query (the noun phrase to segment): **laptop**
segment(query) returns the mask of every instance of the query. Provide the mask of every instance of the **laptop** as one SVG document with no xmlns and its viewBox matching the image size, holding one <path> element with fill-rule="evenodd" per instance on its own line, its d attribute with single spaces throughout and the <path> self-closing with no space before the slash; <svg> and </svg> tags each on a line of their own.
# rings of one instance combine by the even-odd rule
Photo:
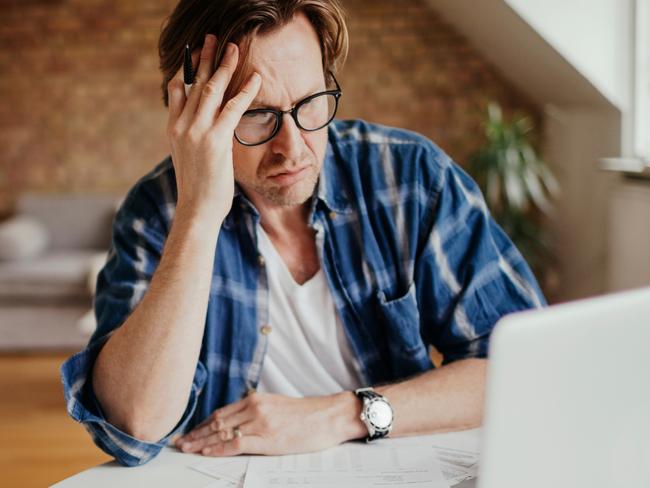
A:
<svg viewBox="0 0 650 488">
<path fill-rule="evenodd" d="M 480 464 L 477 488 L 650 488 L 650 287 L 550 307 L 543 310 L 523 312 L 504 317 L 497 326 L 491 338 L 486 403 Z"/>
</svg>

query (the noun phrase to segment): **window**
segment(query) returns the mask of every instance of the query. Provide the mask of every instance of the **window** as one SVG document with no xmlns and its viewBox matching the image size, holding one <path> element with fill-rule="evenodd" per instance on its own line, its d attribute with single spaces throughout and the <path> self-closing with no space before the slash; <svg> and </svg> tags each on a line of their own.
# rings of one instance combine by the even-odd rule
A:
<svg viewBox="0 0 650 488">
<path fill-rule="evenodd" d="M 636 0 L 635 71 L 634 116 L 634 147 L 635 155 L 645 160 L 646 165 L 650 165 L 650 0 Z"/>
</svg>

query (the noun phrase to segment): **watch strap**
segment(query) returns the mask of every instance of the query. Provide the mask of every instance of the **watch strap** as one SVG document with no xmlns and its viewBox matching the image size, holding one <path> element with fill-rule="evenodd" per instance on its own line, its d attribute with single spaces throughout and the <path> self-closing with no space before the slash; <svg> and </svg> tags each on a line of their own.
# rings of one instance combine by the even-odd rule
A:
<svg viewBox="0 0 650 488">
<path fill-rule="evenodd" d="M 385 397 L 378 393 L 371 387 L 367 387 L 365 388 L 361 388 L 354 391 L 357 396 L 363 403 L 363 408 L 365 408 L 365 404 L 364 399 L 371 400 L 375 398 L 381 398 L 385 400 Z M 369 430 L 368 435 L 365 439 L 367 443 L 374 440 L 383 438 L 388 435 L 388 431 L 382 431 L 376 430 L 371 435 Z"/>
<path fill-rule="evenodd" d="M 356 390 L 355 389 L 355 394 L 361 399 L 363 400 L 365 398 L 370 399 L 382 396 L 379 394 L 371 388 L 361 388 Z"/>
</svg>

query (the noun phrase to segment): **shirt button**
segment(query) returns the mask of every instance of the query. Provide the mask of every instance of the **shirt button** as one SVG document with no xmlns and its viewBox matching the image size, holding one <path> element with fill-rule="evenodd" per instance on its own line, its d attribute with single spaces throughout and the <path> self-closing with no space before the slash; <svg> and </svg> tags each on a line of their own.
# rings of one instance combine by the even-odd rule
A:
<svg viewBox="0 0 650 488">
<path fill-rule="evenodd" d="M 260 267 L 264 267 L 265 265 L 265 261 L 264 257 L 260 254 L 257 258 L 258 260 L 258 264 Z"/>
<path fill-rule="evenodd" d="M 336 218 L 337 215 L 336 212 L 332 211 L 330 213 L 329 211 L 329 216 L 332 220 Z"/>
<path fill-rule="evenodd" d="M 263 335 L 268 336 L 272 331 L 272 327 L 268 324 L 261 327 L 260 331 Z"/>
</svg>

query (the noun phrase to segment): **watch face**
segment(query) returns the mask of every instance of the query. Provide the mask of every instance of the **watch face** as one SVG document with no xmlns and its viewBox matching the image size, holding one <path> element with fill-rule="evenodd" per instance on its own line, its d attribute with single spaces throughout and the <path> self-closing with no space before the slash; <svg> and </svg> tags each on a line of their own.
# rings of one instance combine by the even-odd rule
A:
<svg viewBox="0 0 650 488">
<path fill-rule="evenodd" d="M 392 409 L 386 402 L 382 401 L 374 401 L 369 407 L 368 417 L 371 423 L 379 429 L 385 429 L 389 427 L 392 421 L 393 415 Z"/>
</svg>

